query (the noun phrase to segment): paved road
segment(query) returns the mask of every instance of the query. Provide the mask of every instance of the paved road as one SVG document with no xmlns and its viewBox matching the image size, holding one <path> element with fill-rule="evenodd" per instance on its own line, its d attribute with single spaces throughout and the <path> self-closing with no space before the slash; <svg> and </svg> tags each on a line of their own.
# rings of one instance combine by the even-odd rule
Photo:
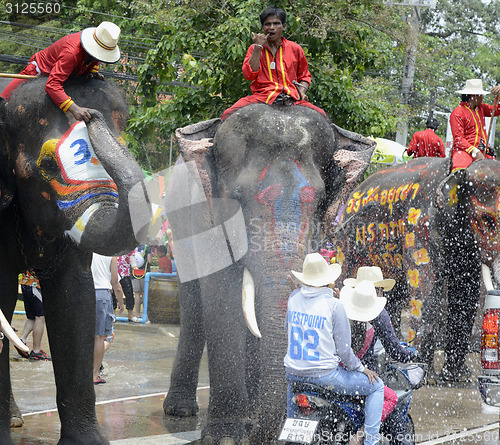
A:
<svg viewBox="0 0 500 445">
<path fill-rule="evenodd" d="M 177 326 L 157 325 L 135 325 L 116 323 L 115 328 L 115 342 L 105 357 L 105 377 L 107 383 L 96 387 L 98 418 L 104 432 L 113 445 L 148 445 L 159 444 L 176 445 L 194 443 L 199 436 L 199 431 L 206 420 L 209 388 L 207 365 L 205 358 L 201 367 L 198 395 L 201 410 L 197 417 L 185 419 L 165 418 L 162 409 L 163 398 L 168 388 L 170 371 L 175 355 L 179 330 Z M 500 445 L 498 434 L 499 410 L 482 404 L 477 388 L 474 384 L 461 387 L 424 387 L 415 392 L 411 413 L 415 423 L 418 442 L 425 445 L 444 444 L 477 444 Z M 13 386 L 16 399 L 25 417 L 25 425 L 11 432 L 16 445 L 55 445 L 58 441 L 60 426 L 55 405 L 55 391 L 51 362 L 31 362 L 20 358 L 15 351 L 10 351 Z M 478 371 L 478 354 L 470 354 L 469 365 L 476 375 Z M 22 328 L 24 320 L 21 316 L 15 316 L 14 325 L 18 330 Z M 441 356 L 437 354 L 436 363 L 440 367 Z M 48 349 L 45 336 L 43 348 Z"/>
</svg>

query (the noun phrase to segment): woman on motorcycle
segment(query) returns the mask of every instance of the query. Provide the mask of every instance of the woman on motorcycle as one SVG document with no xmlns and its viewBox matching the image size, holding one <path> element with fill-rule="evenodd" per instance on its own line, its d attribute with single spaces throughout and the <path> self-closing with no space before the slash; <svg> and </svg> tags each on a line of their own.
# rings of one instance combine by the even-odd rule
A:
<svg viewBox="0 0 500 445">
<path fill-rule="evenodd" d="M 303 272 L 292 271 L 293 275 L 302 283 L 302 287 L 293 291 L 289 297 L 287 317 L 288 343 L 287 353 L 284 360 L 288 383 L 303 382 L 316 384 L 346 395 L 365 395 L 365 444 L 378 445 L 384 394 L 384 384 L 375 372 L 365 367 L 352 351 L 350 325 L 343 306 L 327 285 L 333 284 L 340 274 L 341 268 L 338 264 L 328 265 L 318 252 L 306 256 L 303 265 Z M 372 283 L 366 283 L 365 288 L 376 297 L 375 289 Z M 291 400 L 291 392 L 289 387 L 288 400 Z M 380 312 L 377 306 L 374 311 Z"/>
</svg>

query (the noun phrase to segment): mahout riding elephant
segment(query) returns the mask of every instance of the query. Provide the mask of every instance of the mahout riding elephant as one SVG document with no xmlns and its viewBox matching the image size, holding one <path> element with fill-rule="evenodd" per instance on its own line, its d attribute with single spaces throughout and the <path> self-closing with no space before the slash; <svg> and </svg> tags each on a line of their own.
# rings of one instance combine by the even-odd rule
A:
<svg viewBox="0 0 500 445">
<path fill-rule="evenodd" d="M 318 250 L 323 219 L 328 206 L 338 206 L 349 194 L 368 166 L 374 144 L 371 140 L 339 128 L 313 110 L 301 106 L 288 107 L 257 104 L 240 109 L 222 123 L 218 118 L 176 130 L 181 152 L 180 158 L 168 183 L 166 196 L 167 214 L 172 231 L 174 251 L 179 278 L 181 325 L 178 350 L 164 407 L 166 415 L 193 416 L 197 411 L 196 392 L 200 359 L 206 343 L 208 353 L 210 382 L 209 419 L 202 432 L 202 444 L 264 444 L 276 439 L 286 408 L 286 385 L 283 361 L 287 345 L 284 324 L 288 297 L 295 285 L 290 277 L 290 270 L 301 270 L 303 259 L 308 252 Z"/>
<path fill-rule="evenodd" d="M 364 181 L 353 191 L 336 223 L 331 214 L 328 230 L 335 246 L 337 259 L 342 265 L 343 276 L 354 276 L 359 266 L 380 266 L 385 276 L 396 279 L 397 283 L 388 298 L 388 309 L 397 325 L 403 305 L 410 304 L 410 331 L 407 338 L 418 346 L 423 357 L 433 371 L 434 341 L 439 309 L 442 303 L 443 287 L 447 280 L 448 305 L 444 367 L 440 376 L 446 380 L 460 380 L 468 376 L 465 358 L 469 348 L 469 341 L 479 299 L 482 262 L 492 270 L 495 281 L 500 282 L 500 250 L 498 224 L 500 205 L 500 162 L 493 160 L 474 162 L 466 169 L 450 173 L 449 158 L 422 158 L 375 173 Z"/>
<path fill-rule="evenodd" d="M 95 296 L 90 266 L 93 251 L 108 256 L 132 249 L 136 244 L 129 210 L 128 191 L 145 176 L 120 140 L 120 132 L 126 125 L 127 105 L 121 91 L 110 83 L 97 80 L 70 80 L 64 85 L 68 94 L 82 106 L 94 109 L 90 123 L 69 121 L 67 116 L 55 106 L 44 90 L 46 78 L 27 82 L 18 88 L 9 102 L 0 102 L 0 243 L 2 254 L 0 258 L 0 307 L 10 321 L 17 299 L 18 273 L 33 268 L 41 283 L 46 323 L 57 389 L 57 403 L 61 425 L 60 444 L 109 444 L 100 432 L 95 413 L 95 395 L 92 375 L 95 328 Z M 10 391 L 9 348 L 5 341 L 0 361 L 0 444 L 12 444 L 9 432 L 9 395 Z"/>
</svg>

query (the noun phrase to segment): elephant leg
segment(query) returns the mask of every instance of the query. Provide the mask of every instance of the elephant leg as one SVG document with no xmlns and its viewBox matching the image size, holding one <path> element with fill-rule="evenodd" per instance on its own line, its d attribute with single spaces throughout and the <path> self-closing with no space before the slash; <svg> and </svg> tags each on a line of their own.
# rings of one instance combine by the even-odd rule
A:
<svg viewBox="0 0 500 445">
<path fill-rule="evenodd" d="M 447 343 L 445 349 L 445 364 L 442 371 L 441 376 L 444 380 L 455 381 L 466 380 L 470 378 L 470 372 L 465 363 L 466 356 L 469 351 L 470 345 L 470 338 L 479 300 L 480 288 L 480 267 L 475 267 L 466 272 L 456 273 L 451 277 L 448 292 L 448 308 Z"/>
<path fill-rule="evenodd" d="M 408 307 L 409 299 L 409 295 L 408 291 L 407 284 L 397 280 L 393 289 L 387 293 L 387 298 L 386 311 L 390 314 L 391 320 L 395 333 L 401 338 L 401 326 L 402 310 Z"/>
<path fill-rule="evenodd" d="M 4 338 L 2 351 L 0 355 L 0 444 L 13 445 L 10 435 L 10 411 L 11 387 L 9 357 L 9 342 L 7 338 Z M 0 263 L 0 269 L 8 272 L 0 278 L 0 289 L 2 289 L 2 311 L 8 320 L 11 320 L 17 298 L 17 272 L 12 268 L 12 264 L 8 265 Z M 14 258 L 7 256 L 10 260 L 14 260 Z"/>
<path fill-rule="evenodd" d="M 202 432 L 202 445 L 216 445 L 223 439 L 224 443 L 237 445 L 249 443 L 245 426 L 248 420 L 248 401 L 245 382 L 245 359 L 246 327 L 241 306 L 242 270 L 239 266 L 232 266 L 220 272 L 212 274 L 201 282 L 201 287 L 209 363 L 210 383 L 210 397 L 208 421 Z"/>
<path fill-rule="evenodd" d="M 24 420 L 21 412 L 15 401 L 12 391 L 11 387 L 10 398 L 9 408 L 10 416 L 10 426 L 11 428 L 15 428 L 23 426 L 24 422 Z"/>
<path fill-rule="evenodd" d="M 432 274 L 433 284 L 423 304 L 422 311 L 422 318 L 420 331 L 421 337 L 419 351 L 422 361 L 428 365 L 428 376 L 429 380 L 435 380 L 437 375 L 434 366 L 434 358 L 436 345 L 435 341 L 436 337 L 437 319 L 436 314 L 438 313 L 443 294 L 443 281 L 438 279 L 434 274 Z"/>
<path fill-rule="evenodd" d="M 96 316 L 95 303 L 95 294 L 90 267 L 91 257 L 67 245 L 65 255 L 61 262 L 63 267 L 46 278 L 35 269 L 40 279 L 48 337 L 52 357 L 57 393 L 56 397 L 61 426 L 61 436 L 58 445 L 100 445 L 109 444 L 99 430 L 95 409 L 95 394 L 93 380 L 93 358 Z M 58 258 L 54 252 L 53 257 Z"/>
<path fill-rule="evenodd" d="M 196 396 L 200 363 L 203 352 L 205 341 L 202 305 L 200 298 L 200 287 L 198 281 L 193 281 L 186 283 L 179 283 L 179 296 L 181 327 L 177 352 L 170 379 L 170 386 L 163 405 L 165 414 L 184 417 L 195 415 L 198 411 Z"/>
</svg>

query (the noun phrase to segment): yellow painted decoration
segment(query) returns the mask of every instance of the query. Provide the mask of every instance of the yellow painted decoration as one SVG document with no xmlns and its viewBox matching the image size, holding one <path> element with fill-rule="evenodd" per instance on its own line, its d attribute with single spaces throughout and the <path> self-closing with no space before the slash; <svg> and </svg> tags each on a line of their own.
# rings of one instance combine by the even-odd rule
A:
<svg viewBox="0 0 500 445">
<path fill-rule="evenodd" d="M 413 341 L 415 338 L 416 337 L 415 330 L 409 328 L 407 336 L 407 340 L 409 343 Z"/>
<path fill-rule="evenodd" d="M 416 265 L 427 264 L 430 260 L 427 250 L 423 248 L 414 253 L 414 257 Z"/>
<path fill-rule="evenodd" d="M 408 218 L 408 223 L 410 224 L 417 225 L 418 219 L 421 215 L 421 209 L 416 209 L 412 207 L 411 209 L 410 207 Z"/>
<path fill-rule="evenodd" d="M 413 299 L 412 297 L 411 304 L 411 316 L 417 318 L 421 318 L 421 313 L 422 301 L 419 299 Z"/>
<path fill-rule="evenodd" d="M 412 269 L 414 270 L 408 270 L 408 274 L 410 282 L 410 285 L 414 288 L 418 288 L 419 286 L 419 273 L 417 269 Z"/>
<path fill-rule="evenodd" d="M 406 233 L 405 240 L 405 248 L 414 247 L 415 243 L 415 234 L 413 233 Z"/>
<path fill-rule="evenodd" d="M 83 218 L 78 218 L 78 219 L 75 224 L 75 226 L 79 231 L 83 232 L 85 229 L 85 225 L 82 219 Z"/>
<path fill-rule="evenodd" d="M 458 199 L 457 194 L 458 184 L 457 184 L 450 190 L 449 195 L 449 205 L 450 207 L 457 203 L 458 203 Z"/>
</svg>

